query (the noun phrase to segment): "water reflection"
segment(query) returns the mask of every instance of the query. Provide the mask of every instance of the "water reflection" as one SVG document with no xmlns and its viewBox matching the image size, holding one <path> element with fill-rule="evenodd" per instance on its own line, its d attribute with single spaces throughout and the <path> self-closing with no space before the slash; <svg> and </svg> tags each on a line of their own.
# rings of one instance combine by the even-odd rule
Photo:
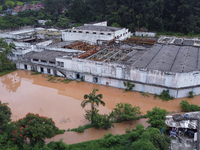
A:
<svg viewBox="0 0 200 150">
<path fill-rule="evenodd" d="M 10 91 L 15 92 L 17 91 L 17 90 L 21 85 L 21 77 L 18 76 L 17 72 L 13 72 L 13 73 L 6 75 L 3 76 L 2 75 L 1 80 L 3 87 L 5 87 L 7 91 L 12 92 Z"/>
</svg>

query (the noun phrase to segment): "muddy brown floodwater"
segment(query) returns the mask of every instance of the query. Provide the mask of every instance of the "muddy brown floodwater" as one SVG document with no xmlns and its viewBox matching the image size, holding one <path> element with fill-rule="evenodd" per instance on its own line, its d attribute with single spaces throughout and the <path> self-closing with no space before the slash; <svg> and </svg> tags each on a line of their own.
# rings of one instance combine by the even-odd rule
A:
<svg viewBox="0 0 200 150">
<path fill-rule="evenodd" d="M 2 102 L 9 103 L 12 113 L 12 120 L 14 121 L 25 116 L 28 112 L 35 113 L 52 118 L 58 128 L 67 130 L 69 128 L 71 129 L 89 123 L 84 117 L 85 110 L 80 106 L 84 94 L 88 94 L 92 92 L 93 88 L 99 88 L 99 93 L 103 94 L 103 100 L 106 104 L 105 108 L 104 106 L 99 106 L 99 113 L 104 114 L 104 113 L 109 114 L 116 104 L 121 102 L 125 103 L 129 103 L 135 106 L 140 106 L 142 111 L 144 115 L 147 110 L 152 110 L 152 108 L 156 106 L 167 109 L 169 112 L 181 110 L 180 105 L 181 100 L 185 100 L 186 98 L 171 100 L 173 101 L 164 102 L 158 99 L 155 100 L 153 94 L 148 97 L 142 95 L 138 92 L 124 92 L 124 90 L 116 88 L 99 85 L 85 82 L 78 82 L 74 81 L 67 84 L 61 83 L 54 83 L 47 81 L 46 75 L 41 74 L 39 75 L 33 75 L 28 71 L 18 70 L 14 72 L 4 76 L 0 77 L 0 99 Z M 114 134 L 125 134 L 125 129 L 130 127 L 132 128 L 139 124 L 143 124 L 146 128 L 148 125 L 145 119 L 140 119 L 142 120 L 127 122 L 113 124 L 116 126 L 108 130 L 97 130 L 93 128 L 88 129 L 83 133 L 69 132 L 65 132 L 64 134 L 55 136 L 55 137 L 47 140 L 47 142 L 54 140 L 57 141 L 62 138 L 65 143 L 69 144 L 76 143 L 84 141 L 97 139 L 101 138 L 105 134 L 110 132 Z M 192 99 L 187 99 L 191 103 L 200 105 L 199 96 L 196 96 Z M 89 103 L 86 107 L 86 109 L 90 109 Z"/>
</svg>

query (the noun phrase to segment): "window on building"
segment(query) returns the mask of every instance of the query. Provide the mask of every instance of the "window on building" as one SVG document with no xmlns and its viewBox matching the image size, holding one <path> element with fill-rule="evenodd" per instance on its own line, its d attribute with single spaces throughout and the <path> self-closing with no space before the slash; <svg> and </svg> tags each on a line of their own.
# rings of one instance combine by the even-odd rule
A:
<svg viewBox="0 0 200 150">
<path fill-rule="evenodd" d="M 104 35 L 104 33 L 99 33 L 102 35 Z"/>
<path fill-rule="evenodd" d="M 58 60 L 57 62 L 57 66 L 60 66 L 60 62 Z"/>
<path fill-rule="evenodd" d="M 47 69 L 47 73 L 50 74 L 51 72 L 51 71 L 48 67 Z"/>
<path fill-rule="evenodd" d="M 55 64 L 55 62 L 49 61 L 50 64 Z"/>
<path fill-rule="evenodd" d="M 86 32 L 87 35 L 89 32 Z"/>
<path fill-rule="evenodd" d="M 96 32 L 93 32 L 93 34 L 96 34 Z"/>
<path fill-rule="evenodd" d="M 77 32 L 80 33 L 82 33 L 82 31 Z"/>
<path fill-rule="evenodd" d="M 71 30 L 68 31 L 71 32 Z"/>
<path fill-rule="evenodd" d="M 60 62 L 60 66 L 63 67 L 64 67 L 64 62 Z"/>
<path fill-rule="evenodd" d="M 76 33 L 76 31 L 72 31 L 75 33 Z"/>
<path fill-rule="evenodd" d="M 47 61 L 43 60 L 40 61 L 43 63 L 47 63 Z"/>
<path fill-rule="evenodd" d="M 33 59 L 33 61 L 38 61 L 38 59 Z"/>
<path fill-rule="evenodd" d="M 108 35 L 111 35 L 111 33 L 108 33 Z"/>
<path fill-rule="evenodd" d="M 57 66 L 64 67 L 64 62 L 57 61 Z"/>
<path fill-rule="evenodd" d="M 98 83 L 98 77 L 93 77 L 93 81 L 94 83 Z"/>
</svg>

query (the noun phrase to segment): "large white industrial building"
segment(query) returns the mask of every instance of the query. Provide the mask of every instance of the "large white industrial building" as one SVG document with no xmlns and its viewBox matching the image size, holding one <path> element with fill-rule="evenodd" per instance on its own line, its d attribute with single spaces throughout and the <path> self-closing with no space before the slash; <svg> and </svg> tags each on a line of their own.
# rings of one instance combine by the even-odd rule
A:
<svg viewBox="0 0 200 150">
<path fill-rule="evenodd" d="M 159 94 L 164 90 L 169 90 L 169 93 L 176 98 L 188 96 L 190 91 L 193 91 L 196 95 L 200 94 L 200 66 L 199 39 L 188 39 L 172 37 L 160 37 L 158 41 L 151 39 L 139 39 L 129 38 L 129 33 L 127 29 L 123 28 L 116 28 L 105 26 L 108 24 L 104 23 L 97 23 L 97 25 L 86 24 L 82 26 L 71 29 L 61 30 L 55 30 L 39 29 L 43 32 L 39 32 L 37 28 L 29 27 L 33 30 L 27 29 L 18 29 L 18 34 L 11 34 L 17 31 L 0 31 L 0 37 L 6 36 L 6 41 L 16 43 L 17 50 L 11 58 L 15 61 L 18 69 L 32 70 L 53 75 L 59 75 L 78 80 L 84 78 L 85 81 L 119 88 L 125 88 L 123 82 L 129 81 L 135 84 L 135 86 L 132 90 Z M 105 42 L 103 45 L 94 44 L 99 41 Z M 13 37 L 21 37 L 17 39 L 13 39 Z M 37 34 L 34 33 L 37 29 Z"/>
</svg>

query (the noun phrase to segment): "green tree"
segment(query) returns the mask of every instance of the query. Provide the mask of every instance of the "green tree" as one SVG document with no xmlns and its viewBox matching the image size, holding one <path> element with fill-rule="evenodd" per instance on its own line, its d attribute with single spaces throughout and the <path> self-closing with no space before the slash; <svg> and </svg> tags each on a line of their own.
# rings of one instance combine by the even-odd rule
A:
<svg viewBox="0 0 200 150">
<path fill-rule="evenodd" d="M 12 7 L 12 3 L 8 1 L 6 4 L 9 9 L 13 8 Z"/>
<path fill-rule="evenodd" d="M 23 143 L 24 140 L 29 139 L 31 143 L 31 145 L 33 145 L 38 142 L 43 141 L 44 141 L 45 138 L 50 138 L 54 136 L 59 129 L 56 127 L 54 121 L 50 118 L 49 118 L 42 116 L 37 115 L 39 114 L 28 113 L 25 118 L 20 119 L 16 122 L 15 123 L 15 129 L 16 130 L 12 131 L 13 138 L 12 138 L 15 142 L 19 143 Z"/>
<path fill-rule="evenodd" d="M 49 12 L 50 14 L 54 14 L 56 11 L 59 15 L 60 14 L 65 6 L 65 0 L 44 0 L 44 5 L 45 11 Z"/>
<path fill-rule="evenodd" d="M 12 50 L 15 49 L 15 44 L 12 43 L 8 44 L 2 37 L 0 40 L 0 72 L 4 71 L 5 70 L 15 70 L 15 66 L 10 60 L 9 61 L 7 57 L 11 55 L 12 55 Z"/>
<path fill-rule="evenodd" d="M 114 108 L 113 112 L 116 123 L 117 122 L 127 121 L 132 120 L 138 120 L 140 119 L 140 115 L 141 113 L 140 108 L 139 106 L 135 107 L 134 108 L 131 104 L 127 103 L 119 103 L 115 106 L 118 108 Z"/>
<path fill-rule="evenodd" d="M 99 103 L 103 105 L 104 107 L 105 105 L 104 101 L 100 100 L 103 98 L 102 94 L 95 95 L 96 91 L 98 91 L 98 89 L 93 89 L 92 93 L 88 94 L 90 95 L 86 94 L 84 95 L 84 99 L 86 100 L 82 101 L 81 105 L 83 109 L 85 107 L 87 103 L 90 103 L 91 105 L 91 109 L 92 113 L 91 117 L 91 121 L 93 124 L 93 117 L 95 109 L 95 103 L 98 107 L 99 105 Z"/>
<path fill-rule="evenodd" d="M 5 0 L 0 0 L 0 5 L 4 4 L 5 2 Z"/>
<path fill-rule="evenodd" d="M 161 134 L 159 129 L 155 128 L 149 127 L 146 129 L 144 129 L 144 126 L 140 124 L 136 126 L 136 129 L 134 129 L 129 133 L 129 137 L 131 138 L 133 142 L 131 146 L 131 149 L 136 150 L 136 149 L 145 150 L 167 150 L 169 149 L 170 141 L 171 143 L 170 138 L 166 137 L 166 136 Z"/>
<path fill-rule="evenodd" d="M 152 127 L 156 128 L 160 130 L 161 130 L 164 126 L 166 130 L 165 118 L 166 120 L 167 110 L 156 107 L 154 107 L 152 111 L 147 111 L 147 115 L 148 119 L 147 123 L 149 123 L 151 127 Z"/>
<path fill-rule="evenodd" d="M 8 124 L 11 120 L 11 113 L 12 115 L 10 108 L 9 108 L 7 103 L 2 103 L 0 100 L 0 134 L 2 134 L 4 130 L 5 132 L 6 130 L 6 129 L 8 125 Z"/>
<path fill-rule="evenodd" d="M 3 10 L 7 10 L 8 8 L 6 4 L 3 4 L 2 7 Z"/>
</svg>

